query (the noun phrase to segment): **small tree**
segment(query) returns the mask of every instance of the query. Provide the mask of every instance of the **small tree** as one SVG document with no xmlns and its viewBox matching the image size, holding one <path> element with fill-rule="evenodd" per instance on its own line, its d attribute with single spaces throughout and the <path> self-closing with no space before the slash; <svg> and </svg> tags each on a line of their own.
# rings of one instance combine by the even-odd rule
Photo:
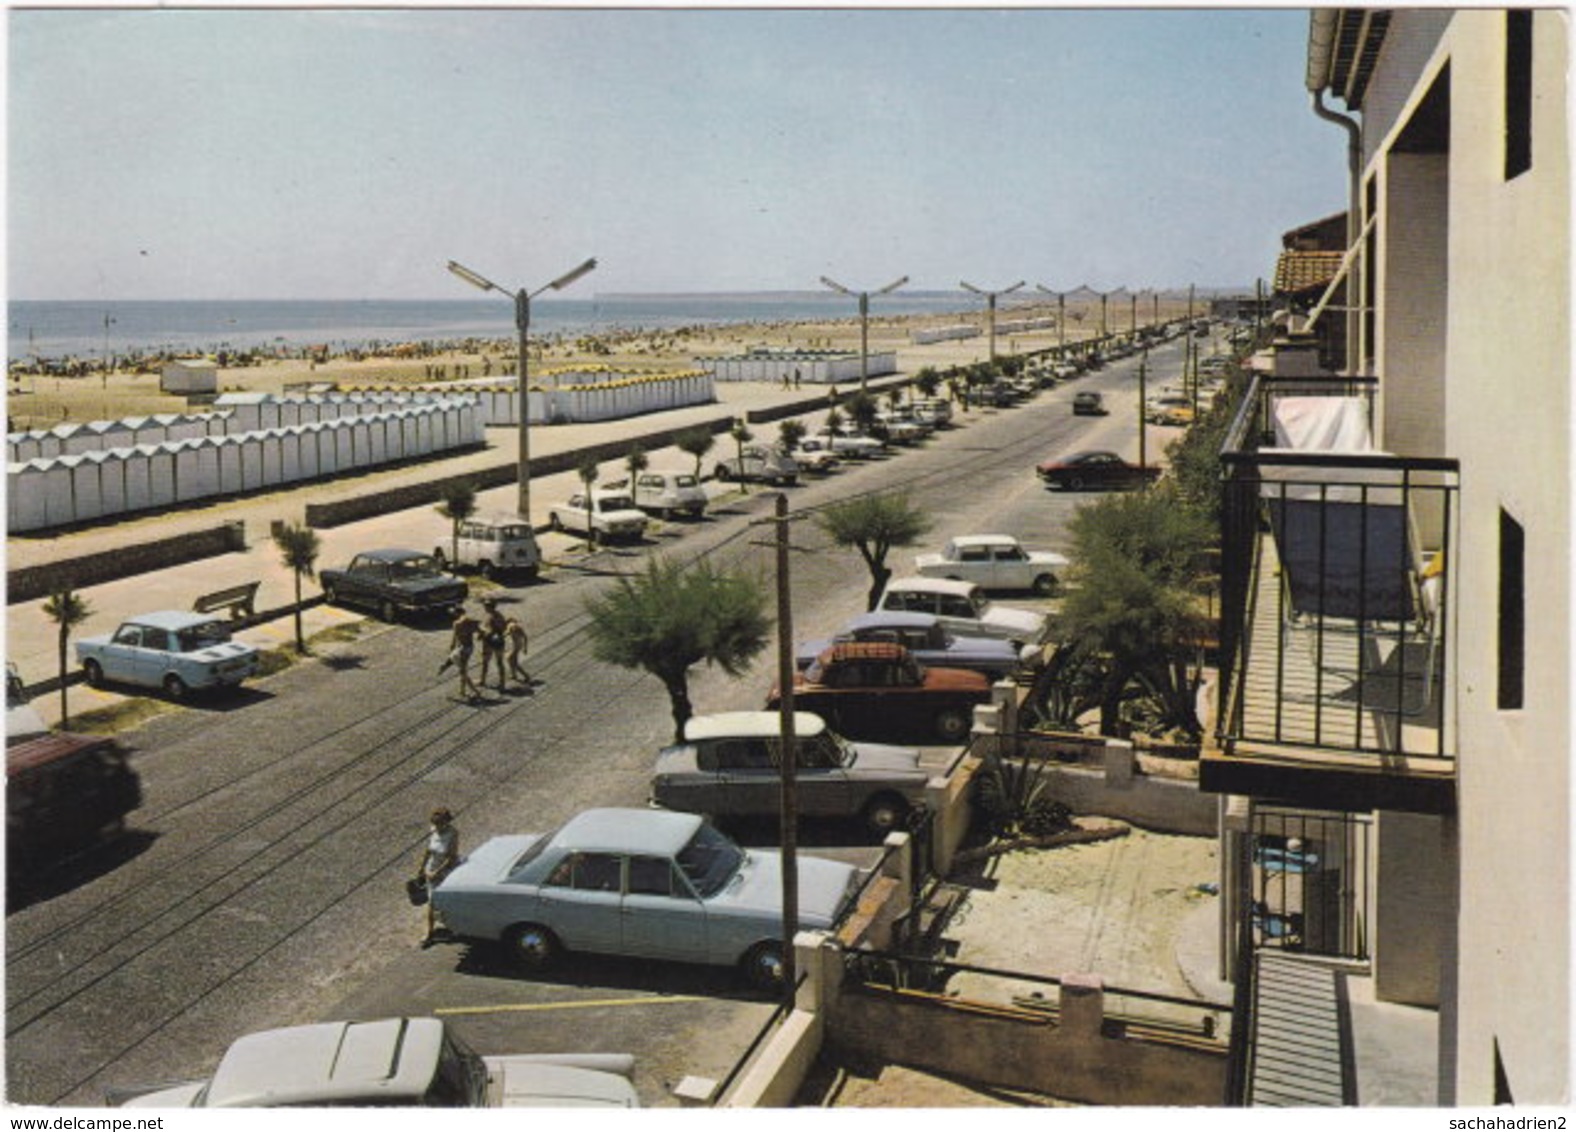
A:
<svg viewBox="0 0 1576 1132">
<path fill-rule="evenodd" d="M 879 409 L 876 399 L 866 391 L 861 390 L 850 396 L 844 406 L 845 410 L 861 432 L 867 435 L 873 435 Z"/>
<path fill-rule="evenodd" d="M 753 434 L 744 420 L 741 418 L 736 420 L 729 433 L 736 445 L 736 451 L 738 462 L 738 481 L 741 491 L 748 493 L 747 481 L 745 476 L 744 445 L 753 439 Z"/>
<path fill-rule="evenodd" d="M 576 473 L 582 484 L 582 491 L 586 516 L 587 532 L 587 543 L 594 546 L 597 541 L 594 523 L 594 501 L 592 493 L 593 485 L 599 477 L 599 463 L 594 457 L 586 456 L 577 464 Z"/>
<path fill-rule="evenodd" d="M 892 572 L 886 565 L 886 558 L 891 548 L 914 545 L 933 525 L 927 516 L 915 509 L 906 493 L 861 496 L 832 504 L 819 514 L 817 521 L 837 546 L 856 548 L 864 559 L 871 576 L 871 587 L 867 596 L 867 609 L 874 610 Z"/>
<path fill-rule="evenodd" d="M 643 669 L 660 679 L 669 696 L 676 742 L 682 742 L 684 727 L 693 712 L 688 689 L 689 670 L 699 663 L 715 664 L 732 677 L 743 676 L 751 661 L 765 648 L 771 623 L 766 613 L 768 596 L 764 583 L 747 575 L 725 572 L 706 562 L 684 566 L 654 556 L 641 574 L 620 576 L 613 590 L 586 601 L 593 654 L 597 659 L 623 667 Z"/>
<path fill-rule="evenodd" d="M 933 367 L 927 366 L 920 369 L 915 375 L 913 385 L 926 399 L 934 397 L 941 382 L 940 374 Z"/>
<path fill-rule="evenodd" d="M 78 594 L 68 587 L 54 592 L 42 607 L 43 613 L 58 626 L 58 664 L 62 728 L 69 721 L 67 693 L 67 684 L 69 640 L 72 629 L 86 620 L 94 613 L 91 606 Z"/>
<path fill-rule="evenodd" d="M 715 437 L 707 427 L 697 426 L 680 432 L 674 436 L 674 443 L 677 448 L 694 457 L 695 462 L 694 473 L 698 479 L 701 475 L 701 465 L 704 458 L 714 447 Z"/>
<path fill-rule="evenodd" d="M 649 460 L 643 446 L 634 443 L 626 454 L 624 463 L 628 473 L 630 492 L 634 492 L 637 480 L 640 474 L 649 467 Z"/>
<path fill-rule="evenodd" d="M 803 422 L 796 418 L 786 418 L 779 424 L 779 444 L 783 451 L 792 452 L 805 437 L 807 430 Z"/>
<path fill-rule="evenodd" d="M 304 524 L 284 523 L 273 533 L 273 541 L 281 553 L 281 562 L 293 572 L 295 592 L 294 627 L 297 654 L 306 653 L 302 619 L 302 578 L 314 578 L 315 562 L 321 550 L 320 540 L 315 532 Z"/>
<path fill-rule="evenodd" d="M 478 506 L 476 485 L 467 480 L 448 484 L 441 491 L 441 501 L 436 508 L 437 512 L 451 522 L 451 563 L 458 563 L 458 534 L 461 523 L 475 514 Z"/>
</svg>

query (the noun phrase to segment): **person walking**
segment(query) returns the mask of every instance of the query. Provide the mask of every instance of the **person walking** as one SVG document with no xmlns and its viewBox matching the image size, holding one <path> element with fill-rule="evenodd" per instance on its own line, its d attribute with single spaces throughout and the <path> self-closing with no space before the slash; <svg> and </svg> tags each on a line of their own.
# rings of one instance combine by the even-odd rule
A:
<svg viewBox="0 0 1576 1132">
<path fill-rule="evenodd" d="M 471 677 L 470 664 L 482 623 L 467 610 L 462 607 L 453 620 L 448 656 L 439 670 L 440 674 L 453 664 L 459 668 L 461 698 L 471 700 L 480 697 L 480 690 Z"/>
<path fill-rule="evenodd" d="M 437 941 L 437 915 L 432 899 L 435 889 L 459 862 L 459 833 L 450 810 L 440 806 L 432 811 L 429 818 L 429 831 L 413 882 L 418 882 L 426 888 L 426 930 L 420 944 L 426 947 Z"/>
<path fill-rule="evenodd" d="M 504 691 L 506 678 L 504 650 L 505 646 L 507 622 L 502 613 L 498 610 L 496 601 L 490 599 L 483 602 L 486 613 L 481 626 L 482 642 L 482 657 L 479 680 L 481 685 L 485 687 L 489 671 L 496 665 L 498 691 Z"/>
<path fill-rule="evenodd" d="M 530 676 L 523 665 L 523 659 L 528 647 L 528 634 L 522 622 L 516 617 L 507 618 L 505 626 L 505 634 L 508 645 L 508 673 L 528 688 L 533 683 Z"/>
</svg>

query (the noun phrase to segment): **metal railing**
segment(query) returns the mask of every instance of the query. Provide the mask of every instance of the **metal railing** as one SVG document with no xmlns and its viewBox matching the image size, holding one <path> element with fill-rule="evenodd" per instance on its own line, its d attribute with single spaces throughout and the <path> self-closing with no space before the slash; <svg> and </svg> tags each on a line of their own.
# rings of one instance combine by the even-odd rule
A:
<svg viewBox="0 0 1576 1132">
<path fill-rule="evenodd" d="M 1254 807 L 1251 869 L 1252 893 L 1249 909 L 1255 946 L 1356 961 L 1367 961 L 1373 920 L 1373 894 L 1369 883 L 1374 864 L 1372 815 Z"/>
<path fill-rule="evenodd" d="M 1373 385 L 1369 379 L 1257 379 L 1249 391 L 1222 448 L 1221 683 L 1219 738 L 1229 752 L 1239 740 L 1384 755 L 1454 756 L 1444 698 L 1449 694 L 1450 564 L 1456 561 L 1459 466 L 1455 460 L 1370 453 L 1301 452 L 1273 447 L 1273 404 L 1283 396 L 1349 398 L 1371 418 Z"/>
</svg>

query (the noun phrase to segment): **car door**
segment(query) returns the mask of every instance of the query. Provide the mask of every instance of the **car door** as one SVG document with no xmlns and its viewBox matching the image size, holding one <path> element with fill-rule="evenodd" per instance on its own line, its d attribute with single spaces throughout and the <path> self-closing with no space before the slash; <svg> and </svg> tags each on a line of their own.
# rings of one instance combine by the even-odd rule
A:
<svg viewBox="0 0 1576 1132">
<path fill-rule="evenodd" d="M 159 687 L 166 673 L 173 669 L 174 655 L 177 646 L 174 634 L 164 629 L 144 626 L 140 646 L 135 650 L 134 669 L 134 679 L 136 683 L 151 687 Z"/>
<path fill-rule="evenodd" d="M 847 773 L 838 759 L 840 754 L 835 745 L 824 737 L 816 740 L 800 739 L 796 772 L 796 794 L 799 812 L 808 817 L 839 817 L 848 815 L 852 804 Z"/>
<path fill-rule="evenodd" d="M 765 738 L 726 738 L 715 745 L 719 778 L 722 785 L 723 805 L 720 812 L 747 815 L 769 815 L 777 812 L 780 792 L 780 777 L 776 758 Z"/>
<path fill-rule="evenodd" d="M 1029 570 L 1026 552 L 1019 546 L 996 546 L 992 550 L 991 586 L 1000 589 L 1029 589 L 1033 580 L 1029 577 Z"/>
<path fill-rule="evenodd" d="M 349 586 L 343 596 L 362 605 L 375 606 L 389 583 L 389 564 L 378 560 L 359 558 L 352 562 L 348 572 Z"/>
<path fill-rule="evenodd" d="M 568 949 L 610 954 L 620 953 L 622 945 L 623 857 L 618 854 L 598 852 L 571 852 L 549 874 L 540 892 L 550 906 L 547 923 Z"/>
<path fill-rule="evenodd" d="M 136 625 L 121 625 L 100 653 L 100 664 L 106 678 L 114 681 L 130 683 L 140 683 L 137 674 L 138 659 L 141 649 L 143 628 Z"/>
<path fill-rule="evenodd" d="M 663 856 L 631 855 L 628 859 L 627 889 L 620 907 L 621 953 L 634 957 L 700 962 L 707 960 L 707 916 L 706 907 L 671 860 Z"/>
</svg>

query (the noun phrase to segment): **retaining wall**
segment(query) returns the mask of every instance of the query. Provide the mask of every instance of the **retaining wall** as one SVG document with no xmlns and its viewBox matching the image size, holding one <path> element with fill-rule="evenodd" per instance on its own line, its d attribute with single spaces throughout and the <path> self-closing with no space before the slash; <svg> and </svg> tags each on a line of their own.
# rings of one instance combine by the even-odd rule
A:
<svg viewBox="0 0 1576 1132">
<path fill-rule="evenodd" d="M 113 550 L 60 562 L 16 569 L 7 572 L 7 604 L 13 604 L 40 599 L 63 588 L 79 589 L 206 558 L 234 552 L 244 552 L 246 548 L 244 523 L 228 522 L 216 527 L 143 543 L 131 544 Z"/>
</svg>

